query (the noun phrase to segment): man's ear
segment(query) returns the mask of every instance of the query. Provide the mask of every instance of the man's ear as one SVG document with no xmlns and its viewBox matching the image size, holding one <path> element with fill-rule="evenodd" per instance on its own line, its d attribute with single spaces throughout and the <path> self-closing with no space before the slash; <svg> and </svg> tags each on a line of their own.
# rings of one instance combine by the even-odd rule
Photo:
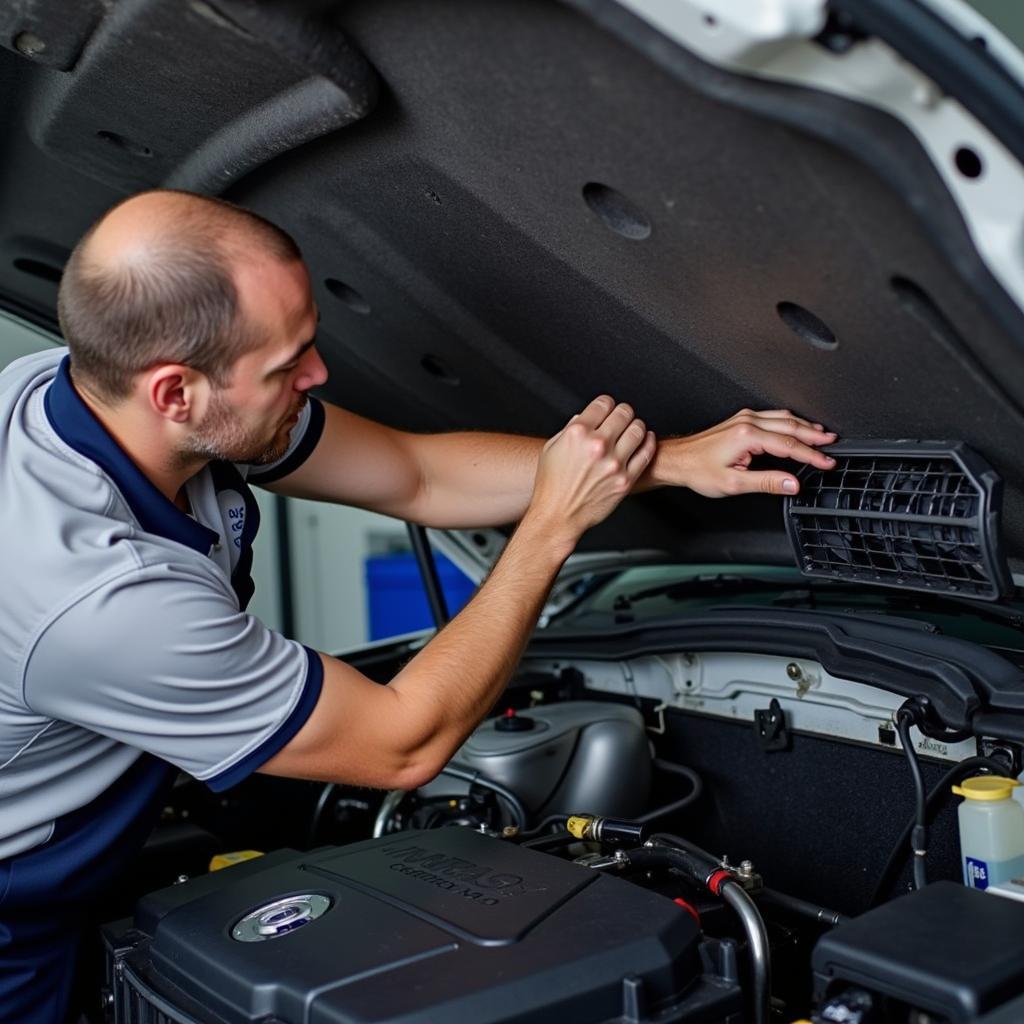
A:
<svg viewBox="0 0 1024 1024">
<path fill-rule="evenodd" d="M 187 423 L 201 414 L 207 403 L 209 392 L 209 381 L 205 374 L 183 364 L 160 364 L 149 371 L 145 378 L 146 396 L 151 408 L 160 416 L 177 423 Z"/>
</svg>

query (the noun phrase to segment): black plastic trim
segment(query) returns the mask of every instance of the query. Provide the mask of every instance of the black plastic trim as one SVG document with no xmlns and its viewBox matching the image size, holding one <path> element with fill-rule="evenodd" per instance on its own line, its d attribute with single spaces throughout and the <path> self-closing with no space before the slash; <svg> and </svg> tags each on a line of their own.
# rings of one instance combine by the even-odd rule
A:
<svg viewBox="0 0 1024 1024">
<path fill-rule="evenodd" d="M 836 459 L 830 470 L 805 465 L 799 470 L 800 494 L 784 499 L 785 526 L 800 572 L 811 578 L 838 579 L 877 586 L 994 601 L 1013 592 L 1012 578 L 1002 549 L 1000 534 L 1003 481 L 989 464 L 961 441 L 843 440 L 823 450 Z"/>
<path fill-rule="evenodd" d="M 1024 717 L 1004 712 L 980 712 L 973 718 L 972 725 L 974 734 L 978 736 L 987 736 L 1024 743 Z"/>
<path fill-rule="evenodd" d="M 679 620 L 606 630 L 599 634 L 574 634 L 535 636 L 526 652 L 526 658 L 601 660 L 617 660 L 668 651 L 709 652 L 729 651 L 815 659 L 831 674 L 875 686 L 906 697 L 927 695 L 944 727 L 978 733 L 974 718 L 982 709 L 1020 714 L 1024 711 L 1024 672 L 994 652 L 965 641 L 890 625 L 883 620 L 877 623 L 821 612 L 778 612 L 765 609 L 753 614 L 711 611 Z M 986 727 L 985 735 L 1003 735 Z"/>
</svg>

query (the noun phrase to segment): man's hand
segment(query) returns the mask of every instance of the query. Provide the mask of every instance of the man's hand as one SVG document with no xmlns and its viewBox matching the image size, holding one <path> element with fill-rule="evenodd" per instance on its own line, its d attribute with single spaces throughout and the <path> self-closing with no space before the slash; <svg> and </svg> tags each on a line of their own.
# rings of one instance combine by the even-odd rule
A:
<svg viewBox="0 0 1024 1024">
<path fill-rule="evenodd" d="M 657 447 L 655 437 L 627 404 L 616 404 L 610 396 L 599 396 L 544 445 L 539 458 L 533 494 L 524 519 L 540 523 L 571 550 L 585 531 L 605 519 L 632 489 L 637 480 L 650 464 Z"/>
<path fill-rule="evenodd" d="M 650 483 L 685 486 L 707 497 L 719 497 L 749 493 L 796 494 L 800 486 L 794 475 L 781 470 L 751 471 L 748 467 L 755 456 L 765 454 L 791 459 L 824 469 L 831 468 L 835 460 L 813 447 L 835 442 L 836 434 L 796 416 L 787 410 L 752 411 L 745 408 L 722 423 L 695 435 L 661 441 Z"/>
</svg>

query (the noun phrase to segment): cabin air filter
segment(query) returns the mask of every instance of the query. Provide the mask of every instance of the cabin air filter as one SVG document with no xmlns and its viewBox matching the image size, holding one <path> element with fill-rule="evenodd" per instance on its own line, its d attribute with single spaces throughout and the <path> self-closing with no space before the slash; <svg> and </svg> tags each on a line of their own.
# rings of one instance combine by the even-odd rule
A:
<svg viewBox="0 0 1024 1024">
<path fill-rule="evenodd" d="M 806 576 L 843 580 L 995 601 L 1013 588 L 999 540 L 1002 481 L 985 461 L 965 445 L 957 442 L 844 440 L 823 450 L 835 458 L 834 468 L 823 470 L 808 466 L 799 471 L 801 493 L 784 501 L 787 532 L 801 570 Z"/>
</svg>

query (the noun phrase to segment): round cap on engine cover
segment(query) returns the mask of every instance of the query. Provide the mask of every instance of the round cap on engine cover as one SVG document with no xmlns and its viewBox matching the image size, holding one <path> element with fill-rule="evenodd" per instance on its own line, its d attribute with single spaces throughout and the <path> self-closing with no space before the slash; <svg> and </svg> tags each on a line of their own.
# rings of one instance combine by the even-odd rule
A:
<svg viewBox="0 0 1024 1024">
<path fill-rule="evenodd" d="M 502 716 L 498 717 L 495 722 L 495 729 L 499 731 L 508 731 L 512 732 L 527 731 L 533 729 L 536 724 L 535 720 L 527 716 L 522 716 L 517 714 L 514 708 L 508 707 Z"/>
<path fill-rule="evenodd" d="M 232 930 L 232 938 L 240 942 L 258 942 L 283 936 L 323 916 L 331 907 L 331 899 L 321 894 L 302 894 L 281 898 L 257 908 L 238 921 Z"/>
<path fill-rule="evenodd" d="M 952 785 L 952 791 L 956 794 L 972 800 L 991 801 L 1011 798 L 1013 788 L 1022 785 L 1015 779 L 993 776 L 974 776 L 963 781 L 961 785 Z"/>
</svg>

